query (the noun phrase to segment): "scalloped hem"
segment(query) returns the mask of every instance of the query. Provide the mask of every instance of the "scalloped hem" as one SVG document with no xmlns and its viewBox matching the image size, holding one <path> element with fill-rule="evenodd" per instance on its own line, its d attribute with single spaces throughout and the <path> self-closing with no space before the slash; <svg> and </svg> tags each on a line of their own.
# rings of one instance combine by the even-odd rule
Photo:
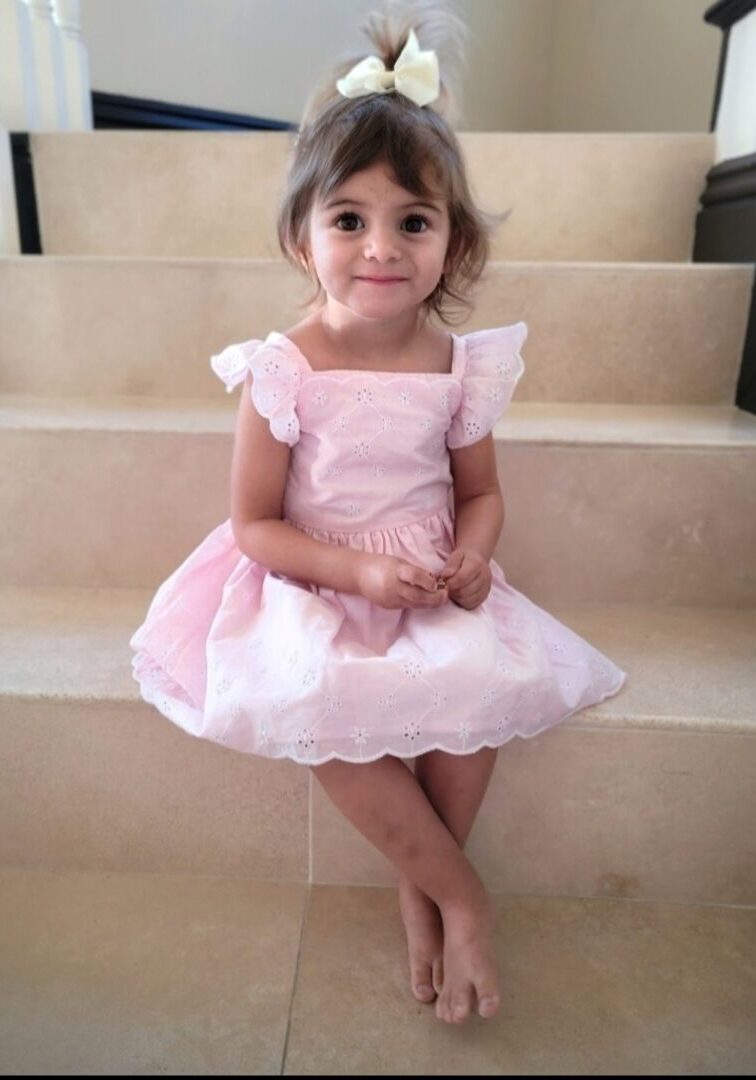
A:
<svg viewBox="0 0 756 1080">
<path fill-rule="evenodd" d="M 530 739 L 562 723 L 574 715 L 596 705 L 617 694 L 626 682 L 627 673 L 618 668 L 619 676 L 596 700 L 579 706 L 529 732 L 511 731 L 494 741 L 487 739 L 461 747 L 437 742 L 422 748 L 399 751 L 388 747 L 368 755 L 353 756 L 335 751 L 319 757 L 299 754 L 289 747 L 283 746 L 277 750 L 260 747 L 255 749 L 231 745 L 222 736 L 216 737 L 197 733 L 175 716 L 170 716 L 163 706 L 168 695 L 165 689 L 158 690 L 144 683 L 132 672 L 133 676 L 139 685 L 142 699 L 152 705 L 167 719 L 191 736 L 238 753 L 250 754 L 271 760 L 289 760 L 299 765 L 318 766 L 333 760 L 338 760 L 354 764 L 368 764 L 388 755 L 404 760 L 410 760 L 434 750 L 440 750 L 459 757 L 473 754 L 484 748 L 499 749 L 514 738 Z M 186 703 L 172 699 L 170 703 L 186 709 Z M 158 701 L 157 697 L 163 697 L 163 702 Z"/>
</svg>

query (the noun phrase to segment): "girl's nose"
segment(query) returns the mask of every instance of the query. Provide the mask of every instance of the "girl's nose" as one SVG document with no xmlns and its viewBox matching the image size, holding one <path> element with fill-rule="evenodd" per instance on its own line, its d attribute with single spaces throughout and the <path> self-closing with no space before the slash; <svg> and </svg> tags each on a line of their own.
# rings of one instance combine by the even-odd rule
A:
<svg viewBox="0 0 756 1080">
<path fill-rule="evenodd" d="M 392 258 L 399 257 L 400 254 L 396 237 L 391 230 L 374 228 L 365 237 L 365 256 L 383 261 Z"/>
</svg>

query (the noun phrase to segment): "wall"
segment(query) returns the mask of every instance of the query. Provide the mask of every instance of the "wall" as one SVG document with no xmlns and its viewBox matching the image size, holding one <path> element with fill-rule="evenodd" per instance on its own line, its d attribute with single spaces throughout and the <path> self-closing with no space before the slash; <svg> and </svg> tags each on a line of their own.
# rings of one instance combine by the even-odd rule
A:
<svg viewBox="0 0 756 1080">
<path fill-rule="evenodd" d="M 710 0 L 453 0 L 472 31 L 463 104 L 462 130 L 561 131 L 709 131 L 721 36 L 720 31 L 702 21 Z M 346 51 L 369 51 L 357 25 L 376 0 L 82 0 L 82 35 L 90 51 L 93 89 L 227 110 L 297 123 L 310 86 Z"/>
<path fill-rule="evenodd" d="M 554 13 L 556 46 L 551 74 L 548 121 L 550 130 L 611 131 L 709 131 L 714 97 L 722 31 L 702 21 L 710 0 L 555 0 Z"/>
</svg>

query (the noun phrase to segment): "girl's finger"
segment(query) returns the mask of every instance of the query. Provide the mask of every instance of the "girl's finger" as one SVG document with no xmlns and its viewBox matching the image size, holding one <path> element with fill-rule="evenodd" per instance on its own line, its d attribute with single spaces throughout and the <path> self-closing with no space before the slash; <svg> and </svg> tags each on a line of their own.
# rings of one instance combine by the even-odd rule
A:
<svg viewBox="0 0 756 1080">
<path fill-rule="evenodd" d="M 473 601 L 476 597 L 480 595 L 482 591 L 480 583 L 476 581 L 474 581 L 461 588 L 455 589 L 455 596 L 467 602 Z"/>
<path fill-rule="evenodd" d="M 400 567 L 397 575 L 399 580 L 413 587 L 417 587 L 426 591 L 435 591 L 436 583 L 435 577 L 430 571 L 426 571 L 418 567 L 412 567 L 408 568 Z"/>
<path fill-rule="evenodd" d="M 426 590 L 418 586 L 404 584 L 400 584 L 398 588 L 399 598 L 408 605 L 414 607 L 425 607 L 436 606 L 439 602 L 439 592 Z"/>
</svg>

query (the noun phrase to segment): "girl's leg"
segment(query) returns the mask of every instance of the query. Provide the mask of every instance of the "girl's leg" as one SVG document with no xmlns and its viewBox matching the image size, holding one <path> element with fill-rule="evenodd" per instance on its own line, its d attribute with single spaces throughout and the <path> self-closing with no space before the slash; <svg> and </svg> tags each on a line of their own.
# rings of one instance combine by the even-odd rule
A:
<svg viewBox="0 0 756 1080">
<path fill-rule="evenodd" d="M 437 904 L 444 924 L 444 983 L 435 1007 L 438 1018 L 459 1023 L 468 1016 L 477 995 L 479 1014 L 491 1017 L 499 1007 L 498 983 L 492 937 L 494 921 L 492 904 L 480 879 L 453 836 L 433 808 L 411 770 L 398 758 L 387 756 L 374 762 L 356 764 L 335 760 L 311 768 L 335 805 L 359 831 L 419 888 Z"/>
<path fill-rule="evenodd" d="M 497 756 L 497 749 L 484 748 L 476 753 L 459 756 L 437 750 L 428 752 L 415 759 L 415 776 L 436 812 L 454 837 L 460 848 L 464 847 L 488 786 Z M 407 937 L 412 992 L 419 1001 L 430 1002 L 440 992 L 443 980 L 443 926 L 440 912 L 435 902 L 416 886 L 406 874 L 401 873 L 399 880 L 399 903 Z"/>
</svg>

